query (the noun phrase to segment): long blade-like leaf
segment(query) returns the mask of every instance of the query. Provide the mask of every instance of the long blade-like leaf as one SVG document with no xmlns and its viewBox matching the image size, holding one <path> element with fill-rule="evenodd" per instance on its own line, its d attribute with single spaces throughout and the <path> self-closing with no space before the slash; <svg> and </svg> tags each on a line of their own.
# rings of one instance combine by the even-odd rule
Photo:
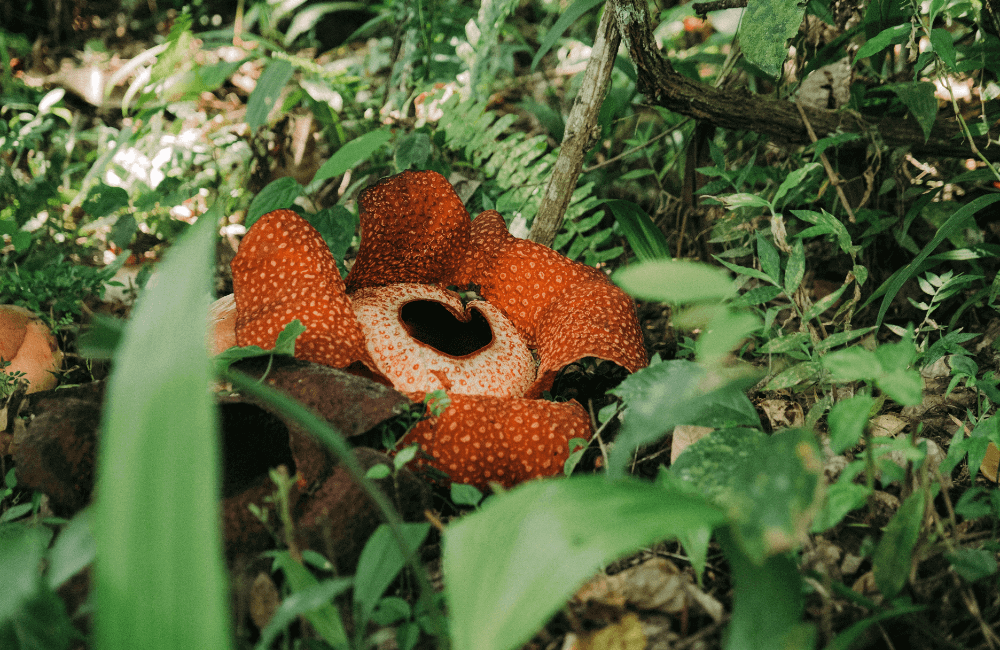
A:
<svg viewBox="0 0 1000 650">
<path fill-rule="evenodd" d="M 160 280 L 141 298 L 126 329 L 108 386 L 98 469 L 94 529 L 97 552 L 95 568 L 95 648 L 141 648 L 145 650 L 185 648 L 230 648 L 231 640 L 223 563 L 219 501 L 219 457 L 215 408 L 209 392 L 210 368 L 205 342 L 216 218 L 211 211 L 171 250 L 161 266 Z"/>
</svg>

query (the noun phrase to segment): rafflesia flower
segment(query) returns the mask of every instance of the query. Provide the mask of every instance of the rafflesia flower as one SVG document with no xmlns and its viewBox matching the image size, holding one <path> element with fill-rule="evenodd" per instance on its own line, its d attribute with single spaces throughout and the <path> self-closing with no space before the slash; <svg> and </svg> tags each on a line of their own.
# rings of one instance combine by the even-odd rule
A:
<svg viewBox="0 0 1000 650">
<path fill-rule="evenodd" d="M 232 264 L 235 302 L 235 338 L 238 344 L 271 348 L 285 325 L 298 318 L 307 329 L 296 341 L 296 357 L 339 368 L 360 365 L 417 401 L 431 391 L 445 389 L 451 404 L 439 415 L 417 423 L 400 444 L 419 443 L 432 465 L 448 474 L 452 480 L 484 487 L 493 480 L 507 487 L 530 478 L 558 473 L 567 457 L 570 438 L 590 438 L 590 420 L 578 402 L 555 403 L 539 399 L 560 369 L 587 356 L 606 359 L 635 372 L 647 363 L 633 301 L 596 269 L 571 261 L 547 247 L 509 235 L 501 214 L 488 210 L 472 221 L 455 191 L 443 176 L 432 171 L 406 172 L 382 180 L 360 194 L 362 244 L 345 284 L 321 235 L 296 213 L 282 209 L 264 215 L 247 233 Z M 474 288 L 483 299 L 468 302 L 448 287 Z"/>
</svg>

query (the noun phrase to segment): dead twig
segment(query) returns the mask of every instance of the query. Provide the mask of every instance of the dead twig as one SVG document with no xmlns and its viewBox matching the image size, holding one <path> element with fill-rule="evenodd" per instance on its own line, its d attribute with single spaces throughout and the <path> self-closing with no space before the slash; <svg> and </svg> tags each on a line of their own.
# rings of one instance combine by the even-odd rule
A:
<svg viewBox="0 0 1000 650">
<path fill-rule="evenodd" d="M 848 215 L 850 223 L 856 223 L 856 218 L 851 206 L 847 199 L 842 187 L 842 181 L 832 166 L 824 152 L 820 152 L 819 156 L 829 179 L 835 190 L 841 203 Z M 819 142 L 816 134 L 803 109 L 799 103 L 795 101 L 795 105 L 798 110 L 809 137 L 813 144 Z"/>
</svg>

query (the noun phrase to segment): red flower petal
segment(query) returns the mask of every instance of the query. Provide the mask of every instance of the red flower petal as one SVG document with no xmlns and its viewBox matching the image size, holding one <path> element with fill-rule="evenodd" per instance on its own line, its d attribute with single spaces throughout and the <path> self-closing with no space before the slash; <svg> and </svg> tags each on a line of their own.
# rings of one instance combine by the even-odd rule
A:
<svg viewBox="0 0 1000 650">
<path fill-rule="evenodd" d="M 240 346 L 257 345 L 266 349 L 272 348 L 284 326 L 298 318 L 307 329 L 296 341 L 296 357 L 335 367 L 346 367 L 357 360 L 372 365 L 364 345 L 364 338 L 332 255 L 318 232 L 292 210 L 277 210 L 264 215 L 249 230 L 231 264 L 237 313 L 236 339 Z"/>
<path fill-rule="evenodd" d="M 450 278 L 467 244 L 470 226 L 470 217 L 452 186 L 442 175 L 432 171 L 406 171 L 400 174 L 380 180 L 377 184 L 363 191 L 359 199 L 362 240 L 356 260 L 347 278 L 347 289 L 352 293 L 360 288 L 406 282 L 423 283 L 443 283 Z"/>
<path fill-rule="evenodd" d="M 433 285 L 407 283 L 362 289 L 352 294 L 351 299 L 366 339 L 367 347 L 376 366 L 398 390 L 405 392 L 423 391 L 428 392 L 443 388 L 461 394 L 487 394 L 496 396 L 521 397 L 536 377 L 533 357 L 514 326 L 494 307 L 482 301 L 474 301 L 465 307 L 457 294 Z M 454 318 L 442 312 L 440 320 L 470 322 L 473 308 L 482 314 L 492 331 L 492 338 L 484 347 L 461 354 L 449 354 L 415 337 L 417 327 L 436 326 L 436 322 L 414 324 L 403 322 L 403 306 L 418 301 L 429 301 L 444 305 Z M 452 338 L 462 334 L 447 332 Z M 441 322 L 442 332 L 447 324 Z"/>
<path fill-rule="evenodd" d="M 458 395 L 450 395 L 452 403 L 440 416 L 420 422 L 400 442 L 401 447 L 417 442 L 433 460 L 427 463 L 449 475 L 452 481 L 471 484 L 484 490 L 492 480 L 506 487 L 531 479 L 560 473 L 569 454 L 568 441 L 575 437 L 589 439 L 591 433 L 589 417 L 581 405 L 574 401 L 559 403 L 537 400 Z"/>
<path fill-rule="evenodd" d="M 550 386 L 556 372 L 566 365 L 585 357 L 596 357 L 614 362 L 633 372 L 647 364 L 641 331 L 631 298 L 607 279 L 599 270 L 572 261 L 542 245 L 513 237 L 508 233 L 502 216 L 495 211 L 486 211 L 473 221 L 470 246 L 454 280 L 457 284 L 474 283 L 480 286 L 479 294 L 502 310 L 521 332 L 529 346 L 537 348 L 541 361 L 538 380 L 528 395 L 536 395 Z"/>
</svg>

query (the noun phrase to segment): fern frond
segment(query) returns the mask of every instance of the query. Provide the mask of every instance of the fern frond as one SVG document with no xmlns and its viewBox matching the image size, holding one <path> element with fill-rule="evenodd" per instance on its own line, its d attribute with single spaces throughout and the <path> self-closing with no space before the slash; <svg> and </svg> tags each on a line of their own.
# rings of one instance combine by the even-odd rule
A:
<svg viewBox="0 0 1000 650">
<path fill-rule="evenodd" d="M 532 135 L 510 130 L 517 117 L 513 113 L 500 116 L 487 110 L 485 102 L 472 99 L 461 100 L 456 94 L 440 105 L 444 115 L 437 123 L 437 128 L 444 134 L 443 147 L 461 155 L 500 189 L 495 206 L 510 221 L 523 219 L 528 226 L 537 212 L 550 173 L 558 155 L 558 149 L 549 149 L 546 135 Z M 593 184 L 589 183 L 575 189 L 567 210 L 562 229 L 553 246 L 572 259 L 581 259 L 590 265 L 616 258 L 623 252 L 622 246 L 613 246 L 615 239 L 611 228 L 599 228 L 604 218 L 603 212 L 581 218 L 600 204 L 599 200 L 592 195 Z"/>
</svg>

